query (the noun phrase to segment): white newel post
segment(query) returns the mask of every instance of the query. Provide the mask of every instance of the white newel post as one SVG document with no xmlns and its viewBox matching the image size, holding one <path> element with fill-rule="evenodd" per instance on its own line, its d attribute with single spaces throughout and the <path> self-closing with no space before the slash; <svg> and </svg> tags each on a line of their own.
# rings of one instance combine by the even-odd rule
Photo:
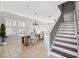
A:
<svg viewBox="0 0 79 59">
<path fill-rule="evenodd" d="M 45 35 L 44 38 L 44 44 L 47 49 L 47 55 L 50 56 L 50 36 L 49 35 Z"/>
</svg>

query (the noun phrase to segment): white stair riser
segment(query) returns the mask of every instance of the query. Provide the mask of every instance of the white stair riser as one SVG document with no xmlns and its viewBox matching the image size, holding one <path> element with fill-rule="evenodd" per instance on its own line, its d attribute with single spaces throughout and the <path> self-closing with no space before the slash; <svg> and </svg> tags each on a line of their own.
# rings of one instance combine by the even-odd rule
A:
<svg viewBox="0 0 79 59">
<path fill-rule="evenodd" d="M 69 47 L 77 49 L 77 46 L 72 44 L 61 42 L 55 41 L 55 44 L 57 44 Z"/>
<path fill-rule="evenodd" d="M 73 35 L 69 35 L 65 34 L 57 34 L 57 36 L 68 37 L 73 38 L 77 38 Z"/>
<path fill-rule="evenodd" d="M 63 33 L 61 32 L 65 33 L 63 32 L 70 33 L 76 33 L 73 31 L 57 31 L 59 32 Z"/>
<path fill-rule="evenodd" d="M 78 41 L 75 39 L 70 39 L 64 38 L 56 37 L 57 40 L 61 40 L 71 42 L 76 43 Z"/>
<path fill-rule="evenodd" d="M 62 51 L 69 54 L 77 56 L 77 53 L 66 49 L 54 46 L 53 47 L 54 49 L 58 49 L 56 50 Z"/>
<path fill-rule="evenodd" d="M 66 26 L 74 26 L 74 24 L 62 24 L 63 27 L 63 25 Z"/>
<path fill-rule="evenodd" d="M 77 53 L 77 47 L 76 43 L 77 45 L 77 40 L 75 36 L 75 31 L 74 22 L 65 22 L 63 23 L 62 23 L 59 29 L 55 38 L 55 42 L 54 42 L 52 51 L 52 55 L 59 57 L 63 57 L 62 58 L 67 56 L 67 57 L 71 56 L 72 57 L 77 57 L 78 56 Z M 70 50 L 69 51 L 69 49 L 70 49 Z M 75 51 L 74 52 L 74 50 L 75 50 Z M 70 55 L 69 56 L 69 54 L 70 54 Z"/>
<path fill-rule="evenodd" d="M 55 53 L 51 51 L 51 55 L 56 56 L 58 58 L 67 58 L 59 54 Z"/>
<path fill-rule="evenodd" d="M 66 29 L 76 29 L 74 27 L 70 27 L 64 26 L 66 27 L 61 27 L 62 30 L 63 28 Z"/>
<path fill-rule="evenodd" d="M 61 29 L 58 31 L 74 31 L 74 29 Z"/>
<path fill-rule="evenodd" d="M 63 26 L 60 28 L 65 28 L 63 27 L 70 28 L 68 27 L 73 28 L 74 28 L 74 26 Z"/>
</svg>

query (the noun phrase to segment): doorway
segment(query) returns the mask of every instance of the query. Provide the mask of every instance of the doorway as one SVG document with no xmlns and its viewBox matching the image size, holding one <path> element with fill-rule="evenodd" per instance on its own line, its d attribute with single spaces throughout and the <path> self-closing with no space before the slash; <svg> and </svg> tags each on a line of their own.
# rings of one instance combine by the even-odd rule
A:
<svg viewBox="0 0 79 59">
<path fill-rule="evenodd" d="M 64 19 L 64 21 L 74 21 L 74 13 L 73 15 L 74 7 L 74 2 L 73 1 L 71 2 L 67 2 L 63 4 L 63 11 L 64 15 L 63 13 Z"/>
</svg>

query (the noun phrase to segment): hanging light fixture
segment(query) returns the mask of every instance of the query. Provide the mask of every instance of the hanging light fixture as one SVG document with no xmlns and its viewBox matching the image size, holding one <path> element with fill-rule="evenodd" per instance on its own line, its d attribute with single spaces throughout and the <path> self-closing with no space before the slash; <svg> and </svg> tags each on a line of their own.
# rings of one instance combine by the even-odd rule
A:
<svg viewBox="0 0 79 59">
<path fill-rule="evenodd" d="M 36 13 L 35 11 L 34 16 L 35 17 L 33 25 L 35 26 L 39 25 L 38 24 L 36 20 L 37 11 Z"/>
</svg>

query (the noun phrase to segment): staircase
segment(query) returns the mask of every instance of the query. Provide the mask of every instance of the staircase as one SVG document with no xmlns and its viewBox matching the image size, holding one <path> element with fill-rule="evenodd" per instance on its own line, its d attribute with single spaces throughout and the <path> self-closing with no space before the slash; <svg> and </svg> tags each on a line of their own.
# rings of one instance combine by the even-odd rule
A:
<svg viewBox="0 0 79 59">
<path fill-rule="evenodd" d="M 74 22 L 65 22 L 63 23 L 62 23 L 56 35 L 54 43 L 51 50 L 53 52 L 51 52 L 53 56 L 58 57 L 64 58 L 62 57 L 67 58 L 77 58 L 77 40 L 75 36 L 75 33 Z"/>
</svg>

